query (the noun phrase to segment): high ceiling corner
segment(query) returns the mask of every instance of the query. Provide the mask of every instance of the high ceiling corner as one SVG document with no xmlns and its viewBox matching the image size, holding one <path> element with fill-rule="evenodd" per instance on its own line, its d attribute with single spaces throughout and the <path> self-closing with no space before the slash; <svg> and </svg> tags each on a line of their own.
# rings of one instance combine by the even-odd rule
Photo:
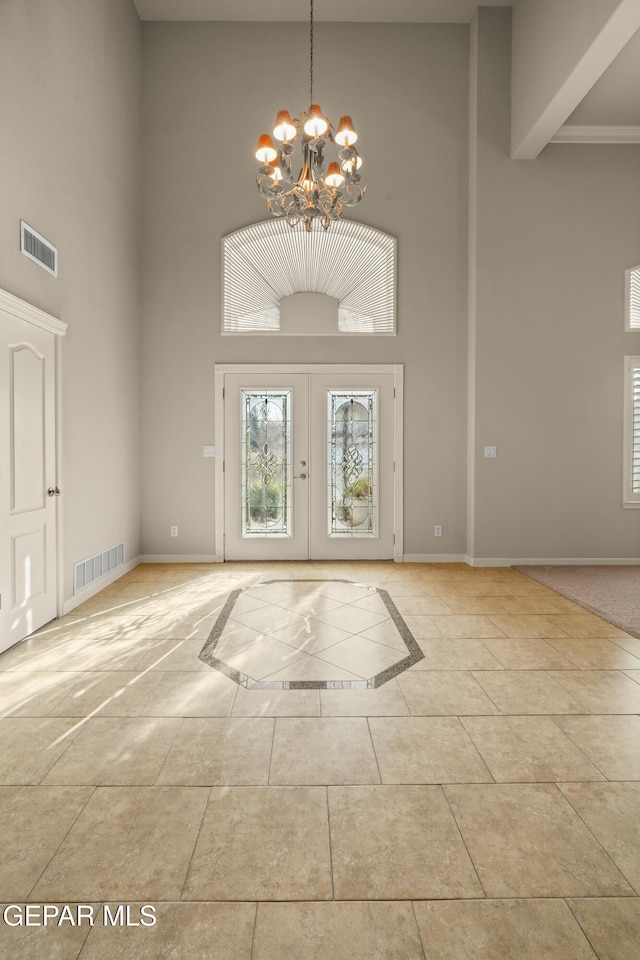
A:
<svg viewBox="0 0 640 960">
<path fill-rule="evenodd" d="M 478 7 L 513 7 L 512 74 L 512 158 L 535 159 L 549 142 L 640 143 L 640 0 L 599 0 L 587 4 L 584 0 L 315 0 L 314 19 L 318 22 L 369 23 L 471 23 Z M 132 0 L 142 21 L 235 22 L 307 22 L 309 14 L 309 0 L 273 0 L 268 6 L 254 0 Z"/>
<path fill-rule="evenodd" d="M 534 159 L 557 134 L 569 118 L 616 59 L 621 58 L 599 90 L 599 109 L 602 116 L 616 116 L 620 97 L 640 104 L 640 93 L 636 80 L 638 71 L 634 57 L 621 52 L 632 41 L 632 52 L 637 49 L 635 38 L 640 30 L 640 0 L 598 0 L 598 4 L 585 4 L 583 0 L 518 0 L 514 7 L 512 53 L 512 158 L 517 159 Z M 636 142 L 632 139 L 606 139 L 606 123 L 604 129 L 589 142 Z"/>
</svg>

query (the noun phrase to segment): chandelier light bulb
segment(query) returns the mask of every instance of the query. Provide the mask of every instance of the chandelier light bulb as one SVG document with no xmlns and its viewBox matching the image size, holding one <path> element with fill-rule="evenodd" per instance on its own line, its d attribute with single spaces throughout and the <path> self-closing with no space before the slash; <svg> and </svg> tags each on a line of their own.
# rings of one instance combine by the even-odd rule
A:
<svg viewBox="0 0 640 960">
<path fill-rule="evenodd" d="M 320 107 L 318 104 L 311 104 L 308 113 L 308 118 L 304 125 L 304 131 L 310 137 L 316 139 L 322 137 L 326 133 L 329 128 L 329 124 L 324 116 Z"/>
<path fill-rule="evenodd" d="M 297 130 L 293 123 L 289 111 L 285 110 L 280 110 L 277 115 L 276 122 L 273 132 L 274 137 L 281 142 L 289 142 L 296 138 Z"/>
<path fill-rule="evenodd" d="M 341 165 L 341 168 L 345 173 L 350 174 L 354 172 L 354 170 L 359 170 L 363 163 L 362 157 L 358 154 L 355 158 L 350 158 L 343 161 Z"/>
<path fill-rule="evenodd" d="M 306 193 L 310 193 L 317 185 L 307 164 L 301 170 L 298 179 L 298 185 L 304 189 Z"/>
<path fill-rule="evenodd" d="M 334 138 L 336 143 L 344 147 L 351 147 L 357 141 L 358 136 L 355 130 L 353 122 L 350 116 L 346 115 L 341 117 L 337 131 Z"/>
<path fill-rule="evenodd" d="M 325 177 L 324 178 L 324 183 L 328 186 L 338 188 L 342 186 L 345 182 L 345 177 L 336 161 L 330 163 Z"/>
<path fill-rule="evenodd" d="M 277 158 L 278 154 L 269 135 L 267 134 L 262 134 L 259 138 L 255 156 L 258 161 L 264 164 L 269 164 Z"/>
</svg>

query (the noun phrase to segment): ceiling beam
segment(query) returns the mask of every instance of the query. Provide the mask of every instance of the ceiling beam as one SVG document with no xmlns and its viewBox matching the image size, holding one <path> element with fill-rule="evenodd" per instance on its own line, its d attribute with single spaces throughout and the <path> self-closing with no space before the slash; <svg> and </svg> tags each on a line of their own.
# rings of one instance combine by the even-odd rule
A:
<svg viewBox="0 0 640 960">
<path fill-rule="evenodd" d="M 640 27 L 640 0 L 600 0 L 596 3 L 586 3 L 582 0 L 518 0 L 514 9 L 512 55 L 512 158 L 517 159 L 535 159 L 560 128 L 625 45 Z"/>
</svg>

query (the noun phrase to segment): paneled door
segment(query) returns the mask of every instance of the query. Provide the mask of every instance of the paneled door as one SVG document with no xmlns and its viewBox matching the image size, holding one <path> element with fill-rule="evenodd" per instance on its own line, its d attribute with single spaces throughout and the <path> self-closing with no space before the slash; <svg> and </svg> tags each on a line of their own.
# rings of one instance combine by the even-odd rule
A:
<svg viewBox="0 0 640 960">
<path fill-rule="evenodd" d="M 55 423 L 55 338 L 53 333 L 26 322 L 3 310 L 0 305 L 0 530 L 0 653 L 57 616 L 56 472 Z"/>
<path fill-rule="evenodd" d="M 309 369 L 292 368 L 263 372 L 256 366 L 243 373 L 224 367 L 224 558 L 228 560 L 393 559 L 395 524 L 398 515 L 396 491 L 397 438 L 398 368 L 381 365 L 371 369 L 314 366 Z"/>
</svg>

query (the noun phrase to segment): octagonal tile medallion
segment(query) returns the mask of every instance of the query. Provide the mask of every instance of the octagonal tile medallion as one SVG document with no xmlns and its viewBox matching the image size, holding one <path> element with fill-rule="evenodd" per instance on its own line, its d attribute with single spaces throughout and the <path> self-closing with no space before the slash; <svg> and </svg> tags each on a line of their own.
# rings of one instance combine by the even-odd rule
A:
<svg viewBox="0 0 640 960">
<path fill-rule="evenodd" d="M 268 581 L 233 591 L 229 596 L 199 656 L 203 662 L 248 689 L 352 689 L 377 688 L 425 657 L 387 592 L 382 589 L 345 580 L 290 579 Z"/>
</svg>

